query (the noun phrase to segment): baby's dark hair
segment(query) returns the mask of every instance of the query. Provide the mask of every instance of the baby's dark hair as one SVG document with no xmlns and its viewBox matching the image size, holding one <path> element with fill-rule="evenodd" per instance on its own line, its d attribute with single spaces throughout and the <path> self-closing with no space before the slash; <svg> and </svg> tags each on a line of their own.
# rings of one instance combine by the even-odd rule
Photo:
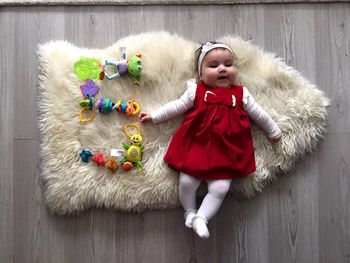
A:
<svg viewBox="0 0 350 263">
<path fill-rule="evenodd" d="M 196 70 L 197 76 L 199 72 L 198 63 L 198 61 L 202 51 L 203 46 L 207 44 L 206 43 L 208 43 L 208 42 L 214 45 L 215 44 L 222 44 L 226 45 L 225 44 L 220 42 L 214 41 L 208 41 L 205 43 L 199 43 L 201 45 L 195 52 L 195 57 L 196 61 L 195 59 Z M 235 61 L 237 57 L 235 53 L 232 51 L 234 59 Z M 224 49 L 226 48 L 218 47 L 218 49 Z"/>
<path fill-rule="evenodd" d="M 198 76 L 199 70 L 198 65 L 198 61 L 203 47 L 206 43 L 203 43 L 199 42 L 200 46 L 195 52 L 195 58 L 196 72 Z M 210 42 L 212 44 L 217 44 L 220 42 L 212 41 L 207 41 Z"/>
</svg>

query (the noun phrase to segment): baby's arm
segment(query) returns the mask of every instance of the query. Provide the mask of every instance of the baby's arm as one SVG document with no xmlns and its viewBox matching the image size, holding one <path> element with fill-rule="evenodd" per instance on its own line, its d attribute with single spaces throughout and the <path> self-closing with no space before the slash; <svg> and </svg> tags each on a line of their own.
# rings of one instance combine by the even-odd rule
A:
<svg viewBox="0 0 350 263">
<path fill-rule="evenodd" d="M 148 112 L 141 112 L 139 116 L 141 122 L 145 122 L 150 120 L 154 123 L 159 123 L 170 119 L 185 112 L 193 106 L 194 99 L 195 95 L 196 84 L 195 84 L 194 80 L 189 80 L 187 83 L 187 88 L 185 92 L 179 99 L 169 102 L 160 108 L 150 113 Z"/>
<path fill-rule="evenodd" d="M 269 138 L 273 143 L 277 142 L 281 139 L 282 135 L 282 133 L 278 126 L 269 115 L 266 111 L 263 110 L 259 104 L 257 104 L 252 96 L 246 88 L 244 88 L 244 101 L 245 109 L 251 119 L 255 121 L 267 134 Z"/>
</svg>

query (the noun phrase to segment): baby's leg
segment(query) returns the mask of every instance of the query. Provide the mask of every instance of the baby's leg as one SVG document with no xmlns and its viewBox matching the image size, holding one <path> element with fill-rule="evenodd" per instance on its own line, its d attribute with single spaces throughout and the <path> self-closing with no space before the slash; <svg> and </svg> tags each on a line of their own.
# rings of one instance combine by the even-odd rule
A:
<svg viewBox="0 0 350 263">
<path fill-rule="evenodd" d="M 222 203 L 226 195 L 230 188 L 231 180 L 209 180 L 207 181 L 208 185 L 208 192 L 203 201 L 197 213 L 203 216 L 208 220 L 209 220 L 215 216 L 221 206 Z"/>
<path fill-rule="evenodd" d="M 209 238 L 209 232 L 206 225 L 208 220 L 214 217 L 214 216 L 218 211 L 226 195 L 230 188 L 231 180 L 208 180 L 208 192 L 203 201 L 196 215 L 193 220 L 193 229 L 200 237 L 205 238 Z"/>
<path fill-rule="evenodd" d="M 185 210 L 185 225 L 188 227 L 192 227 L 192 219 L 195 215 L 197 210 L 196 209 L 196 192 L 199 186 L 201 181 L 197 179 L 182 172 L 180 173 L 179 184 L 179 198 L 180 202 Z"/>
</svg>

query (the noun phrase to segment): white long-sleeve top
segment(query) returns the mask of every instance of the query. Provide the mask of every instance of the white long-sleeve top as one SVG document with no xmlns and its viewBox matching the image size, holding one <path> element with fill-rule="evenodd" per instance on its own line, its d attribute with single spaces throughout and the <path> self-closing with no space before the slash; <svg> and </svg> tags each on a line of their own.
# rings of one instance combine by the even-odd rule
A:
<svg viewBox="0 0 350 263">
<path fill-rule="evenodd" d="M 186 82 L 187 89 L 182 96 L 178 99 L 170 102 L 155 111 L 151 112 L 152 122 L 155 123 L 159 123 L 167 120 L 184 113 L 188 110 L 193 107 L 196 92 L 197 84 L 194 79 L 191 79 Z M 268 113 L 261 108 L 255 101 L 253 97 L 249 92 L 247 88 L 243 87 L 243 103 L 245 110 L 250 118 L 258 124 L 267 134 L 269 138 L 273 139 L 280 136 L 281 131 L 277 125 L 268 114 Z"/>
</svg>

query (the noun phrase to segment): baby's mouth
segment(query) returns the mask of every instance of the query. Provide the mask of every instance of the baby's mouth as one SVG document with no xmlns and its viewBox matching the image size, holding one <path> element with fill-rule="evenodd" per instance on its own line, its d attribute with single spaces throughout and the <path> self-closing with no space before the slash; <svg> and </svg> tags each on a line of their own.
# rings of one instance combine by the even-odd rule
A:
<svg viewBox="0 0 350 263">
<path fill-rule="evenodd" d="M 218 79 L 219 80 L 227 79 L 227 77 L 225 76 L 219 76 Z"/>
</svg>

